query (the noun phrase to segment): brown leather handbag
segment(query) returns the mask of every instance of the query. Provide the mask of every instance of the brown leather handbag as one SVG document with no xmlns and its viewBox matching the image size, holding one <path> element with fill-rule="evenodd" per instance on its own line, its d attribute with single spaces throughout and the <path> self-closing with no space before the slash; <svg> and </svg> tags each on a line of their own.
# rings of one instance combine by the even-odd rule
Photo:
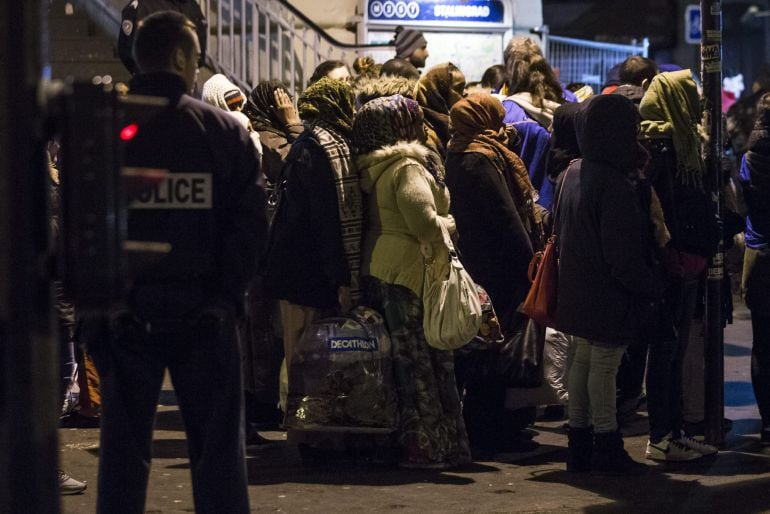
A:
<svg viewBox="0 0 770 514">
<path fill-rule="evenodd" d="M 551 327 L 555 326 L 556 316 L 558 279 L 558 252 L 556 230 L 558 222 L 558 210 L 565 181 L 569 172 L 569 168 L 566 172 L 555 204 L 553 225 L 552 232 L 543 250 L 535 253 L 530 263 L 528 271 L 529 278 L 532 284 L 526 298 L 520 307 L 520 311 L 537 323 L 545 327 Z"/>
<path fill-rule="evenodd" d="M 528 273 L 532 284 L 526 298 L 521 307 L 521 311 L 534 321 L 543 326 L 553 326 L 555 322 L 557 299 L 558 275 L 558 259 L 556 241 L 556 235 L 552 234 L 545 246 L 544 250 L 535 253 L 530 263 Z"/>
</svg>

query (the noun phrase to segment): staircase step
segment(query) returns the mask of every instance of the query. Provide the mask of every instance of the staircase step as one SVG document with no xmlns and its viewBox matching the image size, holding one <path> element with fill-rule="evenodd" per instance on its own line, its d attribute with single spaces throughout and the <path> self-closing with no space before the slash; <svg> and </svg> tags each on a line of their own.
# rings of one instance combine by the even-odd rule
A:
<svg viewBox="0 0 770 514">
<path fill-rule="evenodd" d="M 50 60 L 54 62 L 69 62 L 84 61 L 88 62 L 101 61 L 111 61 L 117 59 L 117 52 L 112 42 L 107 37 L 95 37 L 86 39 L 68 39 L 51 41 L 51 49 Z"/>
<path fill-rule="evenodd" d="M 103 62 L 95 61 L 93 62 L 50 62 L 51 68 L 52 78 L 57 79 L 63 79 L 71 77 L 77 80 L 89 80 L 93 77 L 99 75 L 99 76 L 110 75 L 113 79 L 113 83 L 118 82 L 128 82 L 131 76 L 120 61 L 107 61 Z"/>
<path fill-rule="evenodd" d="M 96 36 L 101 34 L 93 23 L 86 17 L 74 16 L 67 16 L 58 18 L 49 18 L 49 36 L 51 40 L 76 39 Z"/>
</svg>

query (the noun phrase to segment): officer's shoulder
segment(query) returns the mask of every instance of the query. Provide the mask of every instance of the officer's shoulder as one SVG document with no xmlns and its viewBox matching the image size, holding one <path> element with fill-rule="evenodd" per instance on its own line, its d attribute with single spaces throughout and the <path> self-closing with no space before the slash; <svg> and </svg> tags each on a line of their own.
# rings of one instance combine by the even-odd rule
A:
<svg viewBox="0 0 770 514">
<path fill-rule="evenodd" d="M 122 14 L 124 18 L 129 15 L 132 16 L 136 14 L 139 8 L 140 0 L 133 0 L 126 4 L 122 11 Z"/>
</svg>

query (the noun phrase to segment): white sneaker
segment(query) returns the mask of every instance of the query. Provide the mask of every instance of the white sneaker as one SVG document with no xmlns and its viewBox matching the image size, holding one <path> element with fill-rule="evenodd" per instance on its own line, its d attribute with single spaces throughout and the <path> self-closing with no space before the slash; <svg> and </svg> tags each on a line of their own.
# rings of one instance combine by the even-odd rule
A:
<svg viewBox="0 0 770 514">
<path fill-rule="evenodd" d="M 62 495 L 69 495 L 82 493 L 87 487 L 86 483 L 74 479 L 60 469 L 58 472 L 58 479 L 59 493 Z"/>
<path fill-rule="evenodd" d="M 660 442 L 654 443 L 648 440 L 645 455 L 647 459 L 662 461 L 673 462 L 689 461 L 701 458 L 702 454 L 680 442 L 682 440 L 675 440 L 665 436 Z"/>
<path fill-rule="evenodd" d="M 718 452 L 718 448 L 712 445 L 706 443 L 695 438 L 686 436 L 682 436 L 678 441 L 684 445 L 697 452 L 704 456 L 713 455 Z"/>
</svg>

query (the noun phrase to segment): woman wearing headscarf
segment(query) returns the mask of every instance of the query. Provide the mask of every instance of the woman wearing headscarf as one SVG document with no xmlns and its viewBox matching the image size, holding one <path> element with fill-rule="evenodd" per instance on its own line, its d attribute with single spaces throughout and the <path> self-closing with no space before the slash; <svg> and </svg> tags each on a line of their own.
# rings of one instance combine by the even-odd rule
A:
<svg viewBox="0 0 770 514">
<path fill-rule="evenodd" d="M 292 144 L 304 131 L 304 127 L 293 104 L 293 99 L 283 84 L 275 80 L 260 82 L 251 92 L 243 110 L 250 120 L 254 130 L 258 132 L 261 140 L 263 150 L 262 163 L 262 171 L 270 183 L 274 184 L 277 180 L 284 162 L 288 155 Z"/>
<path fill-rule="evenodd" d="M 434 148 L 441 156 L 445 155 L 446 147 L 450 137 L 449 128 L 449 112 L 453 105 L 463 97 L 466 83 L 464 74 L 454 64 L 447 62 L 430 68 L 418 81 L 415 98 L 422 108 L 424 114 L 425 124 L 428 129 L 428 144 Z"/>
<path fill-rule="evenodd" d="M 659 250 L 664 267 L 666 308 L 660 310 L 656 321 L 644 338 L 650 342 L 647 372 L 647 389 L 650 432 L 646 455 L 649 459 L 665 461 L 685 461 L 716 453 L 716 448 L 698 441 L 682 433 L 682 364 L 690 334 L 691 320 L 695 317 L 698 291 L 704 279 L 707 260 L 716 249 L 718 237 L 710 200 L 705 189 L 705 166 L 701 155 L 702 141 L 699 123 L 701 113 L 699 94 L 690 70 L 656 74 L 638 107 L 642 118 L 640 137 L 651 157 L 645 172 L 662 206 L 663 216 L 671 240 Z"/>
<path fill-rule="evenodd" d="M 242 112 L 245 102 L 245 97 L 242 91 L 225 76 L 221 74 L 216 74 L 204 83 L 202 90 L 202 100 L 207 103 L 223 110 L 236 119 L 249 133 L 252 142 L 261 156 L 263 152 L 259 133 L 254 130 L 248 117 Z"/>
<path fill-rule="evenodd" d="M 636 175 L 645 152 L 637 142 L 638 112 L 632 101 L 619 95 L 600 95 L 587 100 L 576 118 L 578 141 L 583 158 L 572 162 L 562 177 L 555 222 L 559 254 L 556 329 L 574 337 L 576 347 L 568 378 L 569 446 L 567 470 L 578 472 L 593 470 L 602 472 L 633 473 L 646 468 L 632 460 L 624 449 L 616 418 L 615 379 L 625 348 L 640 337 L 640 330 L 648 323 L 651 306 L 660 297 L 661 285 L 647 259 L 646 239 L 648 219 L 639 201 L 635 183 L 629 177 Z"/>
<path fill-rule="evenodd" d="M 488 94 L 472 94 L 455 104 L 450 114 L 453 136 L 449 143 L 446 165 L 446 181 L 453 198 L 452 209 L 460 235 L 459 248 L 463 256 L 463 263 L 473 278 L 485 288 L 492 298 L 504 328 L 511 320 L 517 307 L 525 297 L 529 289 L 527 270 L 533 251 L 529 235 L 534 226 L 533 199 L 534 191 L 520 158 L 507 147 L 507 134 L 503 123 L 504 109 L 498 100 Z M 513 197 L 506 179 L 513 176 Z"/>
<path fill-rule="evenodd" d="M 530 286 L 527 271 L 533 252 L 529 234 L 534 225 L 534 193 L 522 161 L 508 147 L 508 137 L 503 121 L 505 112 L 499 100 L 488 94 L 471 94 L 456 103 L 450 113 L 453 136 L 449 143 L 446 165 L 446 183 L 452 195 L 451 211 L 456 221 L 459 235 L 458 248 L 462 255 L 464 265 L 475 281 L 490 294 L 504 334 L 512 334 L 515 326 L 520 323 L 516 309 L 526 296 Z M 473 451 L 488 454 L 514 450 L 517 442 L 517 428 L 522 429 L 526 424 L 516 427 L 513 412 L 505 413 L 506 384 L 496 377 L 474 372 L 474 363 L 486 352 L 469 350 L 457 351 L 457 367 L 465 386 L 463 412 Z M 511 189 L 505 177 L 513 177 Z"/>
<path fill-rule="evenodd" d="M 532 184 L 539 192 L 538 204 L 550 210 L 553 197 L 553 184 L 545 180 L 545 160 L 554 112 L 558 106 L 565 102 L 563 90 L 537 43 L 529 37 L 516 37 L 509 42 L 504 53 L 506 79 L 504 88 L 506 96 L 503 105 L 506 111 L 505 123 L 513 124 L 520 136 L 520 144 L 515 150 L 527 167 Z"/>
<path fill-rule="evenodd" d="M 281 331 L 275 320 L 279 318 L 279 309 L 276 301 L 267 298 L 260 282 L 256 280 L 247 291 L 245 334 L 243 339 L 245 404 L 247 420 L 264 429 L 276 428 L 282 418 L 276 406 L 278 402 L 279 372 L 284 355 Z M 259 82 L 250 93 L 243 111 L 248 116 L 255 131 L 260 135 L 263 151 L 261 168 L 269 190 L 273 190 L 293 143 L 305 130 L 294 105 L 292 97 L 281 82 L 272 80 Z M 257 434 L 247 431 L 247 446 L 262 441 Z M 271 219 L 274 214 L 275 203 L 269 201 L 268 210 Z"/>
<path fill-rule="evenodd" d="M 357 172 L 351 161 L 349 145 L 354 111 L 352 88 L 345 82 L 323 77 L 306 90 L 299 100 L 299 112 L 308 127 L 292 146 L 278 186 L 279 200 L 266 256 L 264 272 L 266 289 L 272 297 L 280 300 L 286 362 L 290 362 L 294 347 L 308 324 L 329 313 L 349 310 L 358 299 L 358 277 L 360 266 L 360 241 L 362 229 L 362 204 Z"/>
<path fill-rule="evenodd" d="M 770 239 L 770 93 L 762 96 L 758 104 L 758 113 L 754 128 L 748 140 L 748 152 L 743 158 L 740 175 L 746 206 L 747 217 L 746 230 L 746 251 L 744 260 L 743 285 L 747 305 L 751 311 L 753 336 L 752 357 L 752 383 L 762 422 L 760 441 L 761 445 L 770 445 L 770 247 L 768 243 Z"/>
<path fill-rule="evenodd" d="M 422 297 L 424 267 L 420 244 L 430 244 L 436 262 L 448 262 L 448 251 L 443 242 L 441 224 L 454 233 L 454 220 L 449 214 L 449 197 L 440 169 L 435 167 L 432 151 L 419 142 L 424 138 L 422 111 L 416 101 L 396 95 L 370 101 L 357 114 L 353 131 L 353 141 L 358 153 L 356 161 L 361 174 L 361 186 L 366 198 L 367 221 L 362 256 L 362 273 L 365 277 L 365 303 L 383 313 L 392 340 L 395 378 L 399 402 L 400 426 L 398 434 L 402 466 L 413 468 L 445 468 L 465 464 L 471 459 L 455 381 L 452 352 L 434 349 L 427 344 L 423 328 L 423 308 Z"/>
<path fill-rule="evenodd" d="M 244 298 L 244 317 L 238 325 L 242 344 L 243 383 L 246 421 L 246 444 L 250 446 L 262 444 L 270 444 L 268 440 L 261 437 L 254 427 L 258 425 L 264 428 L 277 428 L 280 416 L 276 408 L 278 387 L 278 371 L 281 359 L 280 341 L 272 339 L 273 329 L 270 317 L 271 311 L 270 300 L 266 298 L 260 286 L 259 277 L 253 277 L 248 286 Z M 260 169 L 264 174 L 264 157 L 260 134 L 254 128 L 249 118 L 242 112 L 246 99 L 242 91 L 222 74 L 215 74 L 202 86 L 202 99 L 207 103 L 226 111 L 247 129 L 262 158 Z"/>
</svg>

